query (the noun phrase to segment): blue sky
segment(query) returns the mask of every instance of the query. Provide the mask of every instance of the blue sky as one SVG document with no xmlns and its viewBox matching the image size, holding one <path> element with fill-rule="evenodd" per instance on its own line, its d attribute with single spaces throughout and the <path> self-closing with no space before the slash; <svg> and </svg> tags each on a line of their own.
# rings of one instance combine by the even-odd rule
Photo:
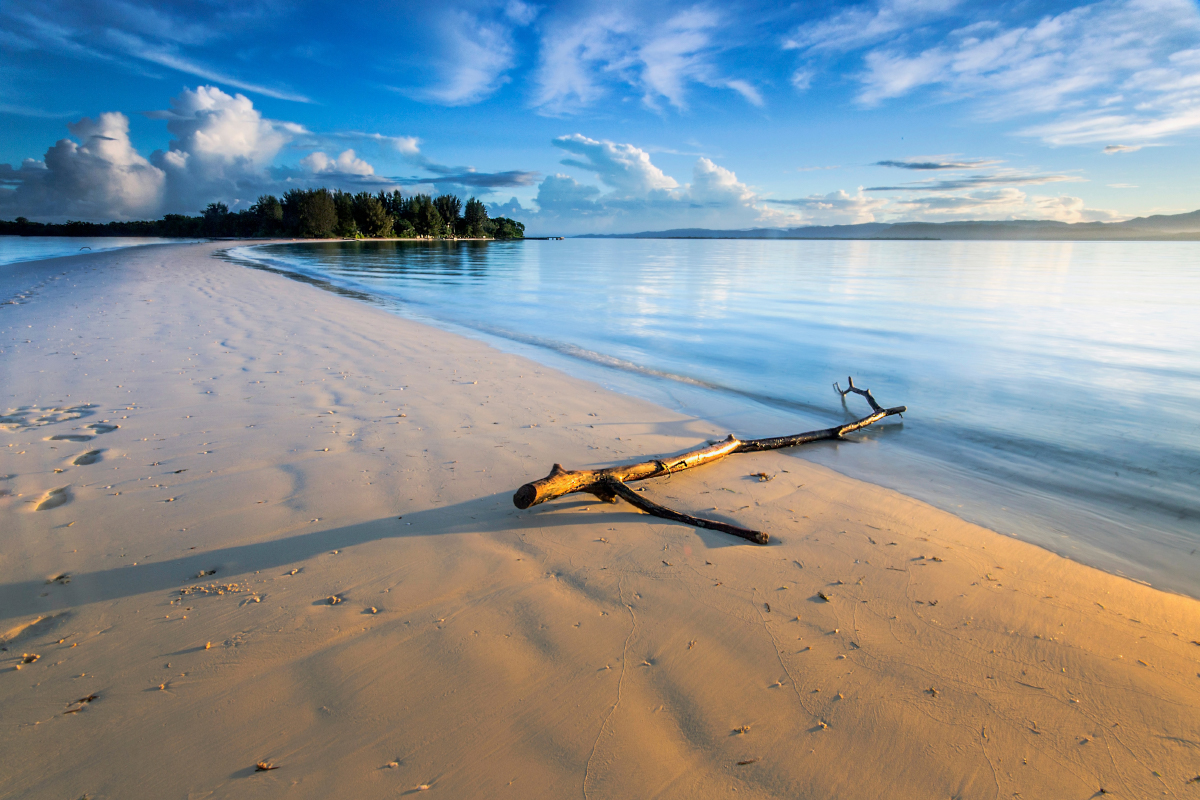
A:
<svg viewBox="0 0 1200 800">
<path fill-rule="evenodd" d="M 952 0 L 890 0 L 862 4 L 648 3 L 384 3 L 257 0 L 141 3 L 136 0 L 7 0 L 0 8 L 0 124 L 0 216 L 45 219 L 137 218 L 197 211 L 214 199 L 244 208 L 262 193 L 314 185 L 475 195 L 539 233 L 608 232 L 695 226 L 724 228 L 880 221 L 1032 218 L 1089 221 L 1200 209 L 1200 9 L 1193 0 L 1110 0 L 1094 3 L 959 3 Z"/>
</svg>

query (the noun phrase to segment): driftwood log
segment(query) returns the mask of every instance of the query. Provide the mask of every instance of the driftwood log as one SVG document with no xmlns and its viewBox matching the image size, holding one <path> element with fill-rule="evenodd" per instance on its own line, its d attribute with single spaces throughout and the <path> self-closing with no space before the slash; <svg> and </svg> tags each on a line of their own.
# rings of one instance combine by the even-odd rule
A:
<svg viewBox="0 0 1200 800">
<path fill-rule="evenodd" d="M 859 419 L 834 427 L 787 436 L 742 441 L 731 435 L 722 441 L 665 459 L 656 459 L 595 470 L 567 470 L 555 463 L 546 477 L 521 486 L 513 496 L 514 505 L 522 510 L 565 495 L 582 492 L 589 493 L 606 502 L 614 502 L 620 498 L 649 514 L 698 527 L 726 532 L 759 544 L 768 544 L 769 534 L 677 512 L 649 500 L 628 487 L 627 483 L 671 474 L 715 462 L 732 454 L 780 449 L 818 441 L 843 439 L 847 434 L 867 427 L 891 415 L 901 415 L 907 410 L 906 406 L 887 408 L 880 406 L 869 390 L 855 387 L 852 378 L 848 378 L 848 388 L 843 390 L 837 382 L 832 386 L 844 399 L 850 392 L 865 397 L 873 412 Z"/>
</svg>

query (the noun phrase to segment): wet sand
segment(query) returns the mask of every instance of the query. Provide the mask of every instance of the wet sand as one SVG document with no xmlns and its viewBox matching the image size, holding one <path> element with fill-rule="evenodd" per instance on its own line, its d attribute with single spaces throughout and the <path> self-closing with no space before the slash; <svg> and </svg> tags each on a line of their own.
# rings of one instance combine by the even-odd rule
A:
<svg viewBox="0 0 1200 800">
<path fill-rule="evenodd" d="M 1199 791 L 1200 605 L 1001 536 L 897 493 L 845 477 L 803 459 L 804 449 L 745 456 L 645 485 L 647 496 L 673 507 L 771 532 L 768 548 L 648 517 L 625 506 L 572 497 L 520 512 L 510 494 L 557 462 L 576 468 L 677 452 L 729 432 L 344 297 L 209 257 L 218 244 L 156 246 L 12 266 L 1 277 L 0 330 L 0 775 L 0 797 L 388 797 L 425 791 L 452 798 L 559 797 L 1032 798 L 1191 796 Z"/>
</svg>

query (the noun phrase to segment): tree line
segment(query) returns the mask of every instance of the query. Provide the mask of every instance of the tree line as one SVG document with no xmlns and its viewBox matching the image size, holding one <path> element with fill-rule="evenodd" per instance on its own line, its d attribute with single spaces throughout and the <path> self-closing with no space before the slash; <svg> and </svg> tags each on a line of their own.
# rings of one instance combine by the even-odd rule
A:
<svg viewBox="0 0 1200 800">
<path fill-rule="evenodd" d="M 182 238 L 205 237 L 236 238 L 277 237 L 322 238 L 469 238 L 524 239 L 524 224 L 505 217 L 489 218 L 484 202 L 472 197 L 465 204 L 453 194 L 403 196 L 400 192 L 358 193 L 323 189 L 292 189 L 281 197 L 262 195 L 250 208 L 232 213 L 224 203 L 210 203 L 201 216 L 167 214 L 160 220 L 93 222 L 39 223 L 19 217 L 11 221 L 0 220 L 0 235 L 95 236 L 145 236 Z"/>
</svg>

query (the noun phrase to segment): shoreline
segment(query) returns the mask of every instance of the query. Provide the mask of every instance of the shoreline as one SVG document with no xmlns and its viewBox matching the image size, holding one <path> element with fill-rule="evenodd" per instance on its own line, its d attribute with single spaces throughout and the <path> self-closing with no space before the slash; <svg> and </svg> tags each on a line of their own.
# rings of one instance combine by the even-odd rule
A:
<svg viewBox="0 0 1200 800">
<path fill-rule="evenodd" d="M 712 424 L 609 391 L 522 358 L 278 276 L 212 259 L 216 244 L 150 246 L 19 265 L 0 281 L 4 299 L 37 285 L 24 303 L 0 307 L 5 408 L 93 406 L 84 417 L 0 431 L 1 524 L 0 651 L 0 764 L 11 778 L 0 797 L 79 793 L 153 796 L 274 794 L 297 780 L 303 796 L 393 794 L 428 785 L 456 796 L 709 796 L 738 789 L 754 796 L 1088 796 L 1101 788 L 1131 797 L 1184 793 L 1196 767 L 1186 742 L 1200 741 L 1200 605 L 970 524 L 925 504 L 781 452 L 739 457 L 645 487 L 673 507 L 770 531 L 780 542 L 764 549 L 573 496 L 524 513 L 512 508 L 510 493 L 557 462 L 576 468 L 680 451 L 722 432 Z M 277 761 L 280 770 L 254 776 L 256 758 Z M 72 699 L 98 695 L 68 715 Z"/>
<path fill-rule="evenodd" d="M 1196 561 L 1195 542 L 1186 521 L 1195 509 L 1170 502 L 1177 475 L 1158 482 L 1160 491 L 1128 483 L 1109 486 L 1108 499 L 1096 494 L 1096 453 L 1077 449 L 1079 459 L 1092 459 L 1092 467 L 1076 474 L 1065 457 L 1054 462 L 1074 479 L 1059 482 L 1051 468 L 1037 469 L 1037 454 L 1015 436 L 1006 441 L 985 430 L 960 429 L 951 437 L 922 423 L 946 415 L 946 406 L 878 385 L 871 386 L 885 401 L 912 401 L 915 413 L 910 431 L 894 438 L 897 429 L 885 426 L 858 436 L 852 445 L 804 449 L 802 458 L 830 467 L 845 475 L 912 496 L 983 527 L 1037 545 L 1059 555 L 1170 592 L 1200 598 L 1200 582 L 1189 565 Z M 798 405 L 793 395 L 746 391 L 745 374 L 728 386 L 710 372 L 673 372 L 663 365 L 662 352 L 652 351 L 642 359 L 621 353 L 619 341 L 579 344 L 581 331 L 564 333 L 551 322 L 538 328 L 509 323 L 490 323 L 487 314 L 454 312 L 455 291 L 438 298 L 420 290 L 391 292 L 386 284 L 322 269 L 322 261 L 284 248 L 241 246 L 227 250 L 229 260 L 291 277 L 366 302 L 412 320 L 484 342 L 572 375 L 693 417 L 719 423 L 726 433 L 760 436 L 837 424 L 843 416 L 817 411 L 821 400 L 802 390 L 808 405 Z M 1121 475 L 1153 474 L 1167 463 L 1144 457 L 1129 458 L 1131 445 L 1123 453 L 1108 451 Z M 1009 420 L 1008 431 L 1024 431 L 1022 419 Z M 1019 448 L 1005 458 L 994 455 L 1005 446 Z M 1059 419 L 1062 426 L 1075 427 L 1081 420 Z M 979 409 L 979 419 L 1003 409 Z M 962 445 L 973 434 L 983 435 L 971 446 Z M 1038 475 L 1050 482 L 1046 488 L 1038 482 Z M 824 365 L 812 375 L 829 372 Z"/>
</svg>

